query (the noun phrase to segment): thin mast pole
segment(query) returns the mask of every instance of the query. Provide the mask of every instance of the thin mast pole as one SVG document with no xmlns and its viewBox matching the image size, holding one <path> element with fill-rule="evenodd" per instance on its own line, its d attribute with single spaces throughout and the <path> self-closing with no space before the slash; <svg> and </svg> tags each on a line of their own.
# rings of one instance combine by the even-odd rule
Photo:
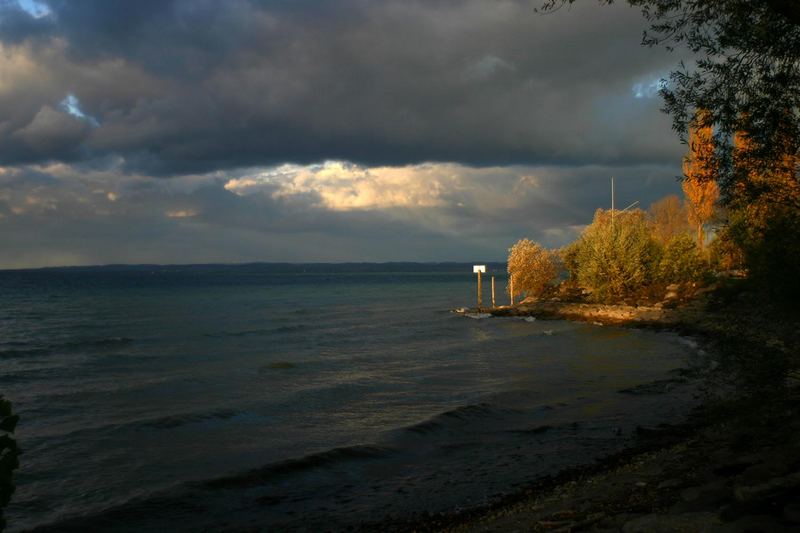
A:
<svg viewBox="0 0 800 533">
<path fill-rule="evenodd" d="M 612 175 L 611 180 L 611 212 L 612 230 L 614 229 L 615 207 L 615 197 L 614 182 L 614 178 Z"/>
</svg>

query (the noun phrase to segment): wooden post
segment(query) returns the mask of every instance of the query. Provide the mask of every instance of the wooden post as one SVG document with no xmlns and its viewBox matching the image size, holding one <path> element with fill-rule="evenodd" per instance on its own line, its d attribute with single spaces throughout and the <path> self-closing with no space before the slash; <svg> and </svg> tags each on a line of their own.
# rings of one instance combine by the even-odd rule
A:
<svg viewBox="0 0 800 533">
<path fill-rule="evenodd" d="M 514 304 L 514 300 L 513 279 L 513 275 L 509 274 L 509 285 L 510 301 L 510 305 L 513 306 Z"/>
<path fill-rule="evenodd" d="M 492 308 L 496 308 L 495 291 L 495 278 L 493 275 L 491 278 L 491 300 Z"/>
<path fill-rule="evenodd" d="M 479 312 L 482 306 L 482 291 L 481 272 L 482 271 L 478 270 L 477 275 L 477 304 L 478 310 Z"/>
</svg>

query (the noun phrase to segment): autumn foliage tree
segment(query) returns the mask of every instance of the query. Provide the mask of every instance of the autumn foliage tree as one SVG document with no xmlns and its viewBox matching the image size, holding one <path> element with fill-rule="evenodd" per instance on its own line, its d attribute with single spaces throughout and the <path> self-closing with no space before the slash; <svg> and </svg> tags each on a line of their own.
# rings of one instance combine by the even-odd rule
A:
<svg viewBox="0 0 800 533">
<path fill-rule="evenodd" d="M 513 285 L 514 297 L 524 292 L 527 296 L 537 297 L 543 295 L 554 283 L 558 274 L 556 256 L 539 244 L 527 239 L 521 239 L 510 248 L 507 267 L 509 275 L 513 277 Z"/>
<path fill-rule="evenodd" d="M 687 220 L 687 210 L 684 204 L 677 195 L 669 195 L 653 203 L 649 209 L 649 213 L 651 221 L 653 237 L 661 244 L 667 244 L 675 238 L 688 232 L 689 226 Z"/>
<path fill-rule="evenodd" d="M 712 127 L 708 122 L 708 114 L 704 111 L 699 111 L 696 116 L 690 128 L 689 135 L 689 154 L 684 158 L 683 169 L 684 176 L 682 187 L 687 200 L 688 222 L 697 228 L 697 242 L 701 249 L 704 247 L 705 238 L 703 228 L 713 215 L 715 203 L 719 196 L 719 189 L 716 181 L 717 177 Z"/>
<path fill-rule="evenodd" d="M 763 163 L 752 140 L 745 131 L 736 135 L 734 160 L 736 167 L 735 187 L 729 201 L 731 212 L 729 226 L 726 230 L 732 241 L 740 247 L 753 280 L 783 297 L 792 297 L 800 295 L 800 211 L 800 184 L 797 179 L 798 156 L 786 154 L 767 166 Z M 787 142 L 786 151 L 790 153 L 791 147 Z"/>
<path fill-rule="evenodd" d="M 649 26 L 643 37 L 643 44 L 692 52 L 691 60 L 680 63 L 660 89 L 665 111 L 672 117 L 674 130 L 690 143 L 690 152 L 684 167 L 684 189 L 689 200 L 690 216 L 698 231 L 698 243 L 703 244 L 703 225 L 712 209 L 719 185 L 722 193 L 721 205 L 727 208 L 730 223 L 719 233 L 725 238 L 715 246 L 726 264 L 732 266 L 738 262 L 738 245 L 751 278 L 758 279 L 775 294 L 800 293 L 800 179 L 797 159 L 800 155 L 800 0 L 626 0 L 629 5 L 640 8 Z M 553 11 L 576 0 L 541 0 L 542 11 Z M 602 4 L 612 4 L 616 0 L 597 0 Z M 746 150 L 738 141 L 747 138 Z"/>
</svg>

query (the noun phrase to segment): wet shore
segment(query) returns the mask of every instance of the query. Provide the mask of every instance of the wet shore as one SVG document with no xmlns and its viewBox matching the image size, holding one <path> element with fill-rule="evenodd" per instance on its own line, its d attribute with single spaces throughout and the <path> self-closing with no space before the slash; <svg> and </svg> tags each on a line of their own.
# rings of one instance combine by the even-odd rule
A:
<svg viewBox="0 0 800 533">
<path fill-rule="evenodd" d="M 639 428 L 636 446 L 587 466 L 547 478 L 487 508 L 404 524 L 391 524 L 392 529 L 427 531 L 622 531 L 627 533 L 661 531 L 797 531 L 800 526 L 800 315 L 788 305 L 778 305 L 759 295 L 740 291 L 710 292 L 669 307 L 642 307 L 550 301 L 532 302 L 485 311 L 494 316 L 534 317 L 538 320 L 565 319 L 603 324 L 676 330 L 697 338 L 708 355 L 708 365 L 700 378 L 705 395 L 704 404 L 692 412 L 683 425 Z"/>
</svg>

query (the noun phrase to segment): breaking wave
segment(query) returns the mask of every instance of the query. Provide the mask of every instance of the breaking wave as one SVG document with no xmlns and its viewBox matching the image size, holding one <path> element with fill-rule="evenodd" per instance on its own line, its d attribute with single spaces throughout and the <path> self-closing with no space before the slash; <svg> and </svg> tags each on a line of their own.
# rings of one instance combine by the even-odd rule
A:
<svg viewBox="0 0 800 533">
<path fill-rule="evenodd" d="M 201 482 L 200 487 L 210 489 L 238 489 L 252 487 L 260 485 L 278 477 L 318 468 L 328 467 L 335 464 L 361 460 L 381 459 L 388 456 L 395 451 L 391 448 L 369 445 L 355 445 L 335 448 L 321 452 L 314 453 L 298 458 L 277 462 L 239 474 Z"/>
</svg>

